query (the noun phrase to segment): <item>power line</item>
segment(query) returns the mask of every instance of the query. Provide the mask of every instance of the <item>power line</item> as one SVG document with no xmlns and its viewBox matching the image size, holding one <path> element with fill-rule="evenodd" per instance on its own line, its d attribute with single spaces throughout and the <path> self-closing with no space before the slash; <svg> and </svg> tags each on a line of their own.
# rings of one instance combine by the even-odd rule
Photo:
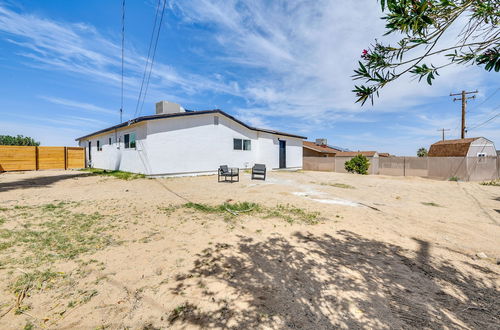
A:
<svg viewBox="0 0 500 330">
<path fill-rule="evenodd" d="M 471 129 L 476 129 L 482 126 L 483 126 L 489 122 L 500 116 L 500 112 L 498 113 L 496 113 L 496 114 L 485 121 L 470 128 Z M 493 110 L 497 110 L 500 106 L 498 106 Z"/>
<path fill-rule="evenodd" d="M 153 27 L 150 38 L 146 62 L 142 79 L 140 90 L 138 97 L 134 114 L 135 118 L 139 110 L 139 106 L 142 98 L 143 89 L 147 74 L 149 65 L 150 65 L 150 61 L 152 46 L 156 29 L 158 17 L 160 9 L 161 0 L 158 0 L 155 15 Z"/>
<path fill-rule="evenodd" d="M 478 108 L 482 105 L 484 104 L 494 96 L 500 89 L 500 87 L 499 87 L 482 102 L 478 105 L 477 105 L 473 108 Z M 489 113 L 489 114 L 493 113 L 493 111 Z M 474 127 L 470 128 L 472 129 L 476 128 Z M 494 110 L 496 110 L 495 108 Z"/>
<path fill-rule="evenodd" d="M 120 123 L 122 123 L 123 110 L 124 96 L 124 53 L 125 31 L 125 0 L 122 0 L 122 26 L 121 33 L 122 31 L 121 48 L 121 96 L 120 117 Z"/>
<path fill-rule="evenodd" d="M 498 88 L 488 97 L 482 102 L 478 105 L 475 106 L 475 108 L 477 108 L 484 104 L 485 103 L 495 95 L 500 89 L 500 87 Z"/>
<path fill-rule="evenodd" d="M 151 59 L 151 64 L 149 70 L 148 77 L 147 77 L 145 89 L 140 109 L 138 114 L 139 116 L 142 112 L 148 89 L 150 80 L 156 52 L 160 34 L 165 9 L 166 5 L 166 0 L 164 0 L 159 22 L 157 32 L 155 43 Z"/>
</svg>

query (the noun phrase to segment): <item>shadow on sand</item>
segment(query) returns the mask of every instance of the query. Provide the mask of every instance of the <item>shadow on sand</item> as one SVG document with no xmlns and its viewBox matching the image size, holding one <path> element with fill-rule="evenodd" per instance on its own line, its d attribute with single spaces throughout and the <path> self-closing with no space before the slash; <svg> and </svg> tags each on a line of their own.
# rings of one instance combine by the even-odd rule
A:
<svg viewBox="0 0 500 330">
<path fill-rule="evenodd" d="M 74 174 L 66 174 L 56 175 L 37 177 L 32 177 L 10 182 L 0 182 L 0 192 L 4 192 L 12 190 L 21 189 L 36 188 L 40 188 L 49 186 L 59 181 L 76 178 L 77 177 L 83 177 L 91 175 L 90 173 L 78 173 Z"/>
<path fill-rule="evenodd" d="M 299 329 L 366 328 L 459 328 L 496 329 L 500 328 L 499 317 L 498 290 L 493 283 L 498 278 L 498 274 L 488 269 L 475 267 L 481 274 L 481 279 L 464 272 L 446 262 L 437 264 L 429 259 L 429 242 L 415 239 L 419 246 L 417 253 L 396 246 L 365 238 L 348 231 L 340 231 L 335 236 L 295 233 L 290 240 L 280 237 L 271 237 L 259 243 L 243 236 L 235 247 L 223 243 L 202 251 L 189 274 L 177 278 L 177 286 L 174 291 L 179 292 L 195 286 L 202 280 L 213 283 L 222 283 L 230 288 L 227 292 L 216 292 L 204 291 L 205 300 L 213 302 L 213 309 L 200 308 L 188 301 L 171 321 L 209 328 L 213 327 L 251 329 L 266 327 Z"/>
</svg>

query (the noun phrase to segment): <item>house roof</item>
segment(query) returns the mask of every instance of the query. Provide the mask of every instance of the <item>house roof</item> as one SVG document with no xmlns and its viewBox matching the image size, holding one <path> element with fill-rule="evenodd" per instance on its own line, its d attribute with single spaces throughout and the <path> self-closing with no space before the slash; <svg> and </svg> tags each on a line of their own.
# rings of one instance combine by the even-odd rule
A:
<svg viewBox="0 0 500 330">
<path fill-rule="evenodd" d="M 435 143 L 431 145 L 428 153 L 428 157 L 464 157 L 467 155 L 471 143 L 480 137 L 476 137 L 474 138 L 469 138 L 449 140 L 440 141 Z"/>
<path fill-rule="evenodd" d="M 374 155 L 378 153 L 375 151 L 351 151 L 347 152 L 340 152 L 336 153 L 336 156 L 347 157 L 354 157 L 361 154 L 362 155 L 366 157 L 371 157 L 376 156 Z"/>
<path fill-rule="evenodd" d="M 330 154 L 334 154 L 338 152 L 340 152 L 340 150 L 332 148 L 332 147 L 325 145 L 318 145 L 314 142 L 308 141 L 303 141 L 303 147 L 309 149 L 313 150 L 317 152 Z"/>
<path fill-rule="evenodd" d="M 139 117 L 120 124 L 103 129 L 83 136 L 75 139 L 77 141 L 81 140 L 88 137 L 104 133 L 113 130 L 131 125 L 135 123 L 151 120 L 179 117 L 190 116 L 202 115 L 207 114 L 221 114 L 229 119 L 234 121 L 251 130 L 286 136 L 299 138 L 302 139 L 307 139 L 307 137 L 273 130 L 257 128 L 248 125 L 223 111 L 218 109 L 213 110 L 191 111 L 182 112 L 178 113 L 160 114 Z"/>
</svg>

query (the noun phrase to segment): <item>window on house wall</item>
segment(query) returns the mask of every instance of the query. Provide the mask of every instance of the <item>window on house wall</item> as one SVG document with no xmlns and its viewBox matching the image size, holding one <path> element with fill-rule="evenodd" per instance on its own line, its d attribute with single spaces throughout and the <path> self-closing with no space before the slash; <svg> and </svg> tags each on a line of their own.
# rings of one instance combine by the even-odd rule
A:
<svg viewBox="0 0 500 330">
<path fill-rule="evenodd" d="M 243 140 L 243 150 L 251 150 L 251 140 Z"/>
<path fill-rule="evenodd" d="M 219 117 L 218 116 L 214 116 L 214 125 L 218 125 L 219 123 Z"/>
<path fill-rule="evenodd" d="M 102 147 L 99 140 L 96 141 L 97 151 L 102 151 Z"/>
<path fill-rule="evenodd" d="M 134 133 L 130 133 L 130 148 L 136 148 L 136 134 Z"/>
<path fill-rule="evenodd" d="M 124 146 L 126 149 L 131 148 L 136 148 L 136 137 L 135 133 L 124 134 Z"/>
<path fill-rule="evenodd" d="M 108 142 L 109 140 L 108 144 L 111 145 L 112 143 L 112 139 L 110 136 L 109 138 Z"/>
<path fill-rule="evenodd" d="M 233 149 L 236 150 L 242 150 L 242 140 L 240 139 L 233 139 Z"/>
<path fill-rule="evenodd" d="M 251 150 L 251 140 L 239 139 L 233 139 L 233 149 L 236 150 Z"/>
</svg>

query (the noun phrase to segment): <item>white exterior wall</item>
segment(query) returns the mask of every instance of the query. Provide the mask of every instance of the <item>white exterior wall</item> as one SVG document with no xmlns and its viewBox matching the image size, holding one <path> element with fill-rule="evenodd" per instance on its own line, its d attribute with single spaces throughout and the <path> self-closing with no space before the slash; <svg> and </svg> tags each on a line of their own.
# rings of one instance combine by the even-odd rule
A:
<svg viewBox="0 0 500 330">
<path fill-rule="evenodd" d="M 266 167 L 270 169 L 275 169 L 279 168 L 279 140 L 286 140 L 286 168 L 302 168 L 302 160 L 303 152 L 302 139 L 262 132 L 258 132 L 259 140 L 259 151 L 256 163 L 266 164 Z"/>
<path fill-rule="evenodd" d="M 111 131 L 79 141 L 79 147 L 86 147 L 86 157 L 87 163 L 96 168 L 111 170 L 118 170 L 139 173 L 148 174 L 150 170 L 145 166 L 144 155 L 146 148 L 146 123 L 142 122 L 134 125 L 117 130 L 117 132 Z M 136 133 L 136 148 L 131 148 L 125 149 L 123 136 L 129 133 Z M 88 141 L 91 141 L 91 163 L 89 163 Z M 99 140 L 102 147 L 102 151 L 97 151 L 97 141 Z M 112 138 L 112 144 L 109 146 L 109 138 Z"/>
<path fill-rule="evenodd" d="M 250 168 L 256 163 L 265 163 L 268 169 L 274 169 L 279 167 L 279 139 L 286 140 L 286 162 L 287 168 L 302 168 L 302 139 L 251 130 L 220 114 L 206 114 L 149 120 L 124 128 L 118 129 L 117 135 L 121 140 L 119 150 L 115 141 L 115 131 L 79 141 L 81 147 L 88 147 L 88 140 L 92 141 L 92 167 L 113 170 L 119 170 L 152 175 L 184 175 L 215 172 L 221 164 L 229 167 Z M 123 135 L 135 131 L 136 137 L 137 149 L 124 149 Z M 251 150 L 233 150 L 233 138 L 251 140 Z M 96 140 L 101 141 L 103 147 L 102 151 L 97 151 Z M 113 136 L 113 146 L 108 146 L 108 136 Z M 214 125 L 214 119 L 216 115 L 219 119 L 219 125 Z"/>
<path fill-rule="evenodd" d="M 495 147 L 493 142 L 487 139 L 483 138 L 479 138 L 471 143 L 467 155 L 467 157 L 477 157 L 478 153 L 483 153 L 487 156 L 491 156 L 494 157 L 497 155 Z"/>
</svg>

